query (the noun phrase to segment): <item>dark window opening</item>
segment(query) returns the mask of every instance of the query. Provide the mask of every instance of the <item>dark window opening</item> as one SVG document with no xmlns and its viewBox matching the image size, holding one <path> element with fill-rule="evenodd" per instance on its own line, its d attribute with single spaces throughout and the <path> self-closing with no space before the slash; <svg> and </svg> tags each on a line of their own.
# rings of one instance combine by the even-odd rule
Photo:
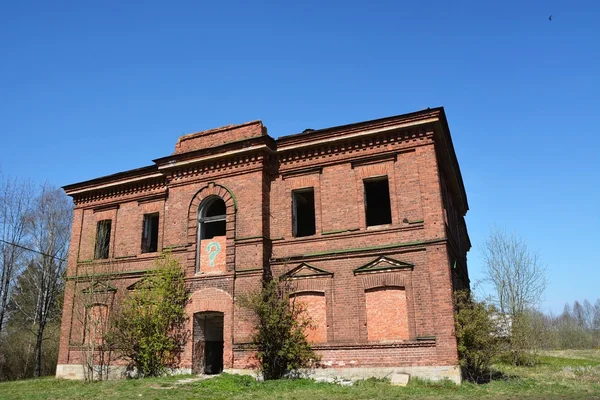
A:
<svg viewBox="0 0 600 400">
<path fill-rule="evenodd" d="M 202 231 L 201 239 L 211 239 L 216 236 L 226 236 L 226 221 L 217 221 L 215 222 L 208 222 L 203 224 Z"/>
<path fill-rule="evenodd" d="M 315 218 L 315 212 L 314 189 L 310 188 L 311 189 L 305 189 L 293 192 L 293 235 L 296 237 L 301 237 L 314 235 L 316 231 Z"/>
<path fill-rule="evenodd" d="M 217 199 L 208 204 L 207 206 L 205 214 L 204 212 L 204 217 L 208 217 L 221 216 L 226 214 L 226 207 L 225 202 L 221 199 Z"/>
<path fill-rule="evenodd" d="M 109 258 L 109 251 L 111 231 L 111 220 L 102 220 L 97 222 L 97 228 L 95 248 L 94 257 L 96 259 L 105 259 Z"/>
<path fill-rule="evenodd" d="M 367 226 L 372 226 L 388 224 L 392 223 L 391 213 L 391 209 L 388 178 L 386 177 L 364 181 L 365 205 L 366 222 Z"/>
<path fill-rule="evenodd" d="M 212 239 L 213 237 L 226 235 L 226 206 L 224 201 L 219 198 L 215 198 L 201 208 L 200 213 L 201 217 L 199 218 L 200 226 L 200 239 Z"/>
<path fill-rule="evenodd" d="M 145 214 L 143 220 L 142 243 L 142 253 L 147 253 L 156 252 L 158 249 L 158 237 L 159 217 L 159 213 L 154 213 L 152 214 Z"/>
</svg>

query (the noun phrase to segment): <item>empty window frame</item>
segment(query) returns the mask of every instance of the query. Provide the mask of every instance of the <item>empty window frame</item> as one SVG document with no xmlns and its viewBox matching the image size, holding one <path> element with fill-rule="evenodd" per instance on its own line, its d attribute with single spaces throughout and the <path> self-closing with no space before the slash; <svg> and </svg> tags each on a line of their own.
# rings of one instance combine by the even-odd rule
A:
<svg viewBox="0 0 600 400">
<path fill-rule="evenodd" d="M 364 185 L 365 213 L 367 226 L 374 226 L 378 225 L 391 224 L 392 221 L 388 176 L 369 179 L 363 181 Z"/>
<path fill-rule="evenodd" d="M 97 259 L 105 259 L 109 258 L 109 253 L 111 233 L 111 228 L 112 222 L 109 218 L 108 220 L 104 220 L 98 221 L 97 226 L 95 247 L 94 258 Z"/>
<path fill-rule="evenodd" d="M 141 249 L 142 253 L 146 253 L 157 252 L 158 248 L 158 239 L 159 217 L 159 213 L 153 213 L 151 214 L 145 214 L 143 218 L 142 237 L 142 245 Z"/>
<path fill-rule="evenodd" d="M 200 209 L 198 222 L 199 224 L 199 240 L 207 239 L 211 239 L 217 236 L 226 236 L 226 203 L 220 198 L 214 197 L 209 199 L 206 203 L 202 204 Z"/>
<path fill-rule="evenodd" d="M 315 218 L 315 212 L 314 189 L 312 188 L 297 190 L 292 192 L 293 222 L 293 237 L 302 237 L 314 235 L 316 231 Z"/>
</svg>

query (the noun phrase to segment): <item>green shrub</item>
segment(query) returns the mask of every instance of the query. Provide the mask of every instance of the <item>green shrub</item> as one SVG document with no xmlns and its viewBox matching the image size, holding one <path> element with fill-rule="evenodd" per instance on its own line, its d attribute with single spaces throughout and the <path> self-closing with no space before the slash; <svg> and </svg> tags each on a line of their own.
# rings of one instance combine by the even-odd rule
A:
<svg viewBox="0 0 600 400">
<path fill-rule="evenodd" d="M 114 322 L 114 329 L 110 334 L 110 340 L 125 359 L 129 360 L 131 366 L 136 367 L 140 376 L 159 376 L 178 365 L 179 357 L 188 338 L 188 332 L 184 330 L 187 319 L 185 308 L 189 300 L 189 293 L 185 284 L 183 270 L 175 259 L 171 255 L 167 254 L 155 261 L 157 268 L 143 278 L 134 291 L 125 298 L 121 305 Z"/>
<path fill-rule="evenodd" d="M 499 326 L 493 319 L 494 309 L 483 302 L 477 302 L 472 299 L 468 291 L 460 291 L 455 293 L 455 319 L 457 343 L 460 363 L 464 378 L 471 381 L 480 382 L 489 380 L 491 375 L 490 368 L 494 358 L 500 351 L 501 338 Z"/>
<path fill-rule="evenodd" d="M 261 291 L 239 299 L 240 305 L 251 310 L 257 318 L 253 340 L 258 346 L 257 358 L 265 380 L 280 379 L 287 373 L 303 368 L 310 367 L 318 358 L 311 348 L 305 336 L 305 330 L 311 327 L 311 321 L 305 314 L 305 307 L 300 303 L 296 303 L 289 295 L 289 288 L 284 284 L 271 279 L 265 279 Z"/>
</svg>

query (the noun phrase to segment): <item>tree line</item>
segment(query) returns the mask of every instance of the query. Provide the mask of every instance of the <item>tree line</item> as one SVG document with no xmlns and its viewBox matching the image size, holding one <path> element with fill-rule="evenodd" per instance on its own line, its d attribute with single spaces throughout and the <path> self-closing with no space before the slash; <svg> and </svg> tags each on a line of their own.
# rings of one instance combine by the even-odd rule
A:
<svg viewBox="0 0 600 400">
<path fill-rule="evenodd" d="M 0 175 L 0 380 L 15 379 L 53 374 L 56 366 L 64 285 L 64 277 L 72 216 L 72 203 L 61 189 L 46 184 L 39 186 L 27 181 Z"/>
<path fill-rule="evenodd" d="M 538 334 L 538 344 L 541 349 L 589 349 L 593 348 L 600 349 L 600 298 L 593 304 L 586 299 L 582 302 L 576 301 L 572 304 L 565 304 L 563 311 L 558 315 L 533 312 L 531 316 L 535 330 Z"/>
<path fill-rule="evenodd" d="M 547 284 L 546 270 L 538 253 L 530 248 L 526 242 L 516 234 L 493 228 L 481 247 L 483 256 L 485 277 L 483 282 L 488 284 L 489 291 L 483 300 L 478 300 L 470 290 L 455 293 L 455 323 L 460 362 L 465 378 L 476 382 L 487 381 L 493 376 L 493 364 L 498 361 L 523 366 L 534 366 L 538 361 L 537 355 L 540 350 L 569 349 L 600 349 L 600 298 L 594 305 L 586 299 L 582 303 L 575 301 L 572 306 L 567 303 L 561 315 L 546 314 L 540 311 L 539 306 Z"/>
</svg>

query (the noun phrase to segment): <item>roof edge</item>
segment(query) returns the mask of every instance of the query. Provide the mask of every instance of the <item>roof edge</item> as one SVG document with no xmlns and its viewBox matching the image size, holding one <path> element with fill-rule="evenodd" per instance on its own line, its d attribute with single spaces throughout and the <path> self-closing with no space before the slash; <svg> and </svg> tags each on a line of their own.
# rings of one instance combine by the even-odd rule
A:
<svg viewBox="0 0 600 400">
<path fill-rule="evenodd" d="M 426 119 L 425 117 L 437 114 L 443 114 L 443 107 L 436 107 L 434 108 L 429 108 L 413 112 L 375 119 L 336 126 L 312 130 L 305 132 L 298 133 L 277 137 L 276 142 L 278 143 L 296 139 L 302 139 L 305 137 L 314 137 L 315 139 L 319 136 L 326 136 L 327 133 L 331 134 L 346 131 L 361 129 L 368 126 L 377 125 L 394 122 L 402 122 L 403 120 L 407 120 L 416 119 L 414 120 Z"/>
<path fill-rule="evenodd" d="M 124 179 L 136 177 L 142 177 L 147 174 L 149 175 L 158 172 L 158 165 L 150 165 L 143 167 L 124 171 L 88 180 L 62 186 L 62 189 L 68 194 L 74 191 L 90 187 L 91 188 L 99 184 L 117 182 Z"/>
</svg>

